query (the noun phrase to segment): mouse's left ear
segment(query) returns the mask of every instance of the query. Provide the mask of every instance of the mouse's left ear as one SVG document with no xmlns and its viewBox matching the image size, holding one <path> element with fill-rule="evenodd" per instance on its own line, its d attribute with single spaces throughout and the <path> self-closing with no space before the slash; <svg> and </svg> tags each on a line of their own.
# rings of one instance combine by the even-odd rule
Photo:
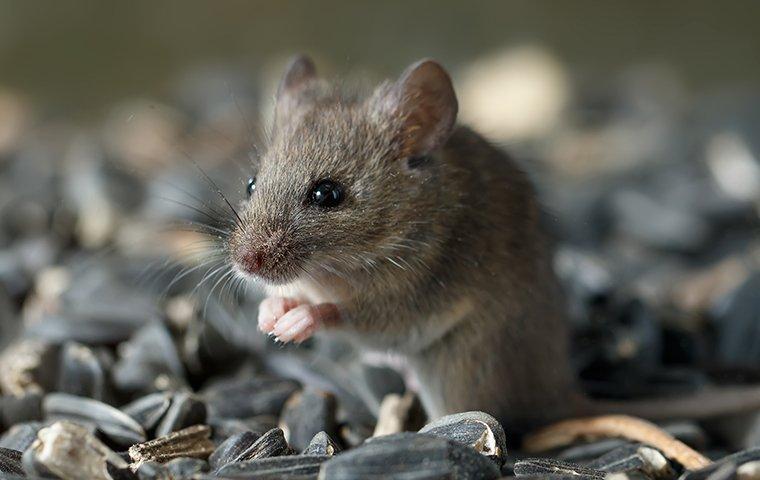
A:
<svg viewBox="0 0 760 480">
<path fill-rule="evenodd" d="M 454 127 L 458 109 L 458 104 L 450 77 L 443 67 L 436 61 L 429 59 L 424 59 L 408 67 L 380 100 L 380 108 L 391 114 L 394 122 L 396 122 L 401 136 L 402 156 L 406 157 L 426 155 L 443 146 L 448 139 Z"/>
<path fill-rule="evenodd" d="M 298 55 L 291 60 L 287 67 L 278 87 L 276 98 L 275 117 L 279 122 L 288 116 L 290 112 L 297 108 L 303 100 L 301 93 L 311 83 L 317 79 L 317 75 L 316 68 L 312 60 L 308 56 L 302 55 Z"/>
</svg>

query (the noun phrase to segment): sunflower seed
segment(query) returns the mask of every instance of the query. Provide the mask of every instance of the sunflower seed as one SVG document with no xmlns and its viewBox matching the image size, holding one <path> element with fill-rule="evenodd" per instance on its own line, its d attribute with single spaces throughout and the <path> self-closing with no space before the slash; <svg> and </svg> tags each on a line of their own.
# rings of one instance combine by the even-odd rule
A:
<svg viewBox="0 0 760 480">
<path fill-rule="evenodd" d="M 376 420 L 373 411 L 379 407 L 379 403 L 374 399 L 372 394 L 361 386 L 363 382 L 362 373 L 358 368 L 345 368 L 347 352 L 331 352 L 325 355 L 317 354 L 306 355 L 302 354 L 272 352 L 267 354 L 265 361 L 268 369 L 281 377 L 294 379 L 303 384 L 318 388 L 332 393 L 337 397 L 340 408 L 338 415 L 341 422 L 370 424 Z M 340 359 L 328 358 L 333 355 L 337 355 Z"/>
<path fill-rule="evenodd" d="M 134 445 L 128 449 L 129 456 L 137 466 L 149 461 L 166 462 L 175 458 L 188 457 L 206 459 L 214 450 L 214 444 L 209 440 L 210 434 L 210 428 L 206 425 L 196 425 L 166 435 L 144 443 Z"/>
<path fill-rule="evenodd" d="M 196 396 L 190 393 L 182 392 L 176 394 L 172 397 L 171 404 L 165 414 L 156 428 L 156 436 L 163 436 L 169 434 L 170 432 L 177 431 L 189 426 L 206 423 L 207 411 L 205 403 Z"/>
<path fill-rule="evenodd" d="M 113 368 L 113 376 L 115 385 L 121 390 L 128 392 L 148 392 L 156 389 L 157 377 L 174 385 L 184 385 L 185 372 L 174 342 L 165 326 L 159 322 L 152 322 L 142 327 L 126 342 L 120 344 L 118 349 L 119 359 Z"/>
<path fill-rule="evenodd" d="M 351 480 L 359 478 L 392 478 L 396 480 L 429 479 L 492 480 L 500 477 L 499 469 L 492 460 L 459 443 L 445 438 L 424 434 L 408 432 L 373 438 L 357 448 L 342 453 L 333 457 L 322 465 L 319 476 L 320 480 Z"/>
<path fill-rule="evenodd" d="M 66 421 L 59 421 L 39 431 L 37 440 L 32 444 L 25 454 L 31 457 L 30 462 L 43 467 L 64 480 L 79 480 L 85 478 L 95 480 L 112 480 L 107 470 L 107 462 L 118 468 L 126 468 L 127 464 L 124 460 L 107 447 L 84 428 L 74 423 Z"/>
<path fill-rule="evenodd" d="M 471 447 L 482 454 L 492 458 L 499 466 L 503 464 L 507 453 L 506 444 L 506 436 L 503 428 L 499 422 L 492 416 L 480 411 L 472 411 L 444 416 L 424 426 L 419 432 L 450 439 Z"/>
<path fill-rule="evenodd" d="M 51 420 L 66 419 L 93 423 L 102 434 L 116 445 L 126 447 L 146 440 L 146 434 L 142 427 L 131 417 L 117 409 L 99 401 L 62 393 L 52 393 L 47 395 L 43 401 L 43 411 L 47 419 Z"/>
<path fill-rule="evenodd" d="M 577 464 L 549 459 L 524 459 L 516 462 L 514 468 L 514 472 L 517 477 L 535 475 L 554 474 L 573 475 L 585 479 L 604 479 L 605 473 L 599 470 L 585 467 Z"/>
<path fill-rule="evenodd" d="M 278 415 L 286 401 L 298 388 L 298 384 L 292 381 L 265 377 L 248 379 L 225 381 L 212 386 L 203 394 L 208 404 L 210 412 L 213 416 L 229 418 L 246 418 L 263 414 Z"/>
<path fill-rule="evenodd" d="M 591 462 L 585 466 L 607 472 L 624 472 L 639 471 L 653 478 L 672 478 L 675 473 L 668 461 L 660 452 L 652 448 L 640 445 L 626 445 L 614 450 Z"/>
<path fill-rule="evenodd" d="M 173 480 L 171 473 L 166 468 L 164 465 L 154 461 L 143 462 L 137 469 L 136 472 L 139 480 Z"/>
<path fill-rule="evenodd" d="M 278 428 L 274 428 L 260 436 L 251 443 L 249 443 L 253 436 L 247 435 L 238 437 L 239 444 L 234 448 L 230 445 L 227 446 L 228 450 L 225 456 L 220 451 L 220 456 L 217 460 L 222 466 L 226 464 L 242 462 L 263 458 L 273 457 L 277 456 L 290 455 L 292 452 L 286 441 L 282 430 Z"/>
<path fill-rule="evenodd" d="M 232 478 L 254 478 L 258 480 L 285 480 L 289 479 L 298 480 L 316 478 L 321 466 L 330 457 L 324 456 L 302 455 L 281 457 L 263 458 L 248 461 L 232 463 L 226 465 L 216 472 L 217 477 Z"/>
<path fill-rule="evenodd" d="M 164 464 L 165 469 L 175 478 L 188 478 L 195 474 L 209 471 L 209 465 L 204 459 L 185 457 L 179 457 L 181 458 L 176 458 Z"/>
<path fill-rule="evenodd" d="M 16 450 L 23 452 L 30 446 L 37 437 L 38 431 L 43 428 L 43 424 L 39 422 L 29 422 L 25 423 L 20 423 L 13 426 L 0 437 L 0 448 L 4 448 Z"/>
<path fill-rule="evenodd" d="M 57 391 L 74 395 L 89 397 L 99 400 L 103 400 L 106 387 L 106 381 L 104 369 L 93 350 L 84 345 L 73 342 L 68 342 L 62 347 L 60 362 L 60 371 L 58 376 Z"/>
<path fill-rule="evenodd" d="M 146 432 L 152 431 L 170 407 L 172 394 L 159 392 L 142 397 L 123 407 L 122 411 L 139 423 Z"/>
<path fill-rule="evenodd" d="M 253 445 L 260 436 L 250 431 L 246 431 L 241 433 L 231 436 L 220 445 L 209 457 L 209 463 L 212 470 L 217 470 L 223 465 L 237 461 L 238 457 Z"/>
<path fill-rule="evenodd" d="M 335 398 L 332 394 L 308 387 L 302 391 L 294 393 L 287 401 L 281 414 L 281 427 L 289 444 L 293 446 L 296 450 L 301 451 L 305 449 L 314 435 L 321 431 L 325 431 L 335 435 L 337 431 L 335 416 L 336 404 Z"/>
<path fill-rule="evenodd" d="M 48 315 L 27 328 L 27 333 L 32 336 L 56 344 L 60 344 L 71 341 L 91 345 L 113 345 L 126 340 L 142 325 L 146 322 L 146 317 L 135 316 L 126 313 L 122 315 L 110 309 L 117 307 L 107 304 L 102 306 L 90 305 L 89 312 L 75 313 L 68 312 L 58 315 Z"/>
<path fill-rule="evenodd" d="M 29 392 L 20 396 L 10 395 L 0 397 L 0 428 L 4 426 L 11 426 L 22 422 L 42 420 L 42 397 L 41 393 Z"/>
<path fill-rule="evenodd" d="M 57 360 L 58 352 L 55 346 L 39 340 L 26 339 L 13 344 L 0 354 L 0 391 L 11 395 L 22 396 L 28 393 L 40 393 L 47 390 L 54 384 L 54 379 L 57 374 Z"/>
<path fill-rule="evenodd" d="M 314 455 L 331 456 L 340 452 L 340 448 L 325 431 L 321 431 L 316 434 L 309 443 L 306 449 L 302 453 L 305 455 Z"/>
<path fill-rule="evenodd" d="M 373 434 L 374 437 L 397 433 L 409 430 L 410 420 L 414 415 L 413 411 L 415 406 L 419 409 L 419 400 L 413 392 L 407 392 L 403 395 L 393 394 L 388 394 L 383 400 L 379 409 L 377 422 Z"/>
<path fill-rule="evenodd" d="M 180 346 L 183 360 L 191 374 L 204 376 L 220 370 L 231 364 L 237 364 L 245 359 L 245 352 L 241 347 L 241 343 L 251 332 L 233 318 L 228 311 L 213 302 L 206 305 L 204 319 L 193 317 L 189 321 Z"/>
<path fill-rule="evenodd" d="M 21 461 L 22 453 L 21 451 L 14 450 L 0 447 L 0 473 L 7 475 L 7 474 L 14 475 L 24 475 L 24 472 Z"/>
</svg>

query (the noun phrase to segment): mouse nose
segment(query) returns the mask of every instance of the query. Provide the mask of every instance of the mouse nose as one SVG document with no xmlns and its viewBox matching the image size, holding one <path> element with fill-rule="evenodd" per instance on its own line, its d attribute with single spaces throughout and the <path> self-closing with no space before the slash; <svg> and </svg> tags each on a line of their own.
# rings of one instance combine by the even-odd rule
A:
<svg viewBox="0 0 760 480">
<path fill-rule="evenodd" d="M 240 259 L 240 266 L 245 272 L 250 274 L 254 274 L 258 273 L 261 269 L 264 262 L 264 253 L 260 250 L 250 250 L 245 252 Z"/>
</svg>

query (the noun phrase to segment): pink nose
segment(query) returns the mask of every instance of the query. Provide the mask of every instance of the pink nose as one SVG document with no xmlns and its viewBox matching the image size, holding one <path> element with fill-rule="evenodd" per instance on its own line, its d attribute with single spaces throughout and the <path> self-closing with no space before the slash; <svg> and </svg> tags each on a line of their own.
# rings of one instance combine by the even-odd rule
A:
<svg viewBox="0 0 760 480">
<path fill-rule="evenodd" d="M 252 274 L 258 273 L 260 271 L 264 261 L 264 254 L 260 251 L 256 250 L 252 250 L 244 253 L 241 259 L 241 266 L 243 270 L 247 273 Z"/>
</svg>

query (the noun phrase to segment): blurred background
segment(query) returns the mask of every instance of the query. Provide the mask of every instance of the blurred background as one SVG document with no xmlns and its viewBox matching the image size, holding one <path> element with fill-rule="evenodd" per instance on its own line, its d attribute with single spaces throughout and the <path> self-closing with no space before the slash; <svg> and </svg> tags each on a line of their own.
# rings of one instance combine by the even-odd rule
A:
<svg viewBox="0 0 760 480">
<path fill-rule="evenodd" d="M 620 397 L 688 391 L 713 382 L 760 380 L 760 217 L 760 36 L 757 32 L 760 4 L 752 1 L 523 1 L 286 1 L 0 2 L 0 344 L 7 344 L 20 330 L 58 346 L 73 342 L 94 347 L 131 342 L 148 351 L 156 332 L 140 335 L 141 329 L 167 328 L 178 352 L 171 358 L 145 358 L 107 348 L 114 392 L 142 392 L 187 382 L 200 386 L 213 371 L 236 356 L 229 343 L 242 348 L 261 341 L 250 324 L 259 297 L 230 282 L 222 261 L 205 263 L 202 227 L 181 231 L 163 228 L 178 221 L 208 223 L 206 211 L 224 208 L 196 162 L 235 204 L 241 200 L 273 106 L 273 92 L 288 57 L 303 52 L 313 55 L 323 75 L 363 87 L 397 74 L 420 57 L 436 57 L 451 71 L 461 103 L 460 119 L 518 157 L 535 178 L 547 209 L 547 224 L 560 243 L 555 265 L 567 288 L 575 334 L 577 368 L 591 394 Z M 236 304 L 232 315 L 214 307 L 219 297 Z M 0 385 L 6 392 L 24 389 L 6 376 Z M 160 260 L 179 253 L 181 260 Z"/>
<path fill-rule="evenodd" d="M 369 72 L 383 76 L 395 74 L 407 64 L 423 56 L 434 56 L 458 73 L 484 57 L 500 53 L 520 45 L 534 45 L 547 50 L 575 80 L 602 83 L 643 64 L 665 69 L 675 76 L 686 93 L 713 91 L 719 87 L 750 88 L 760 82 L 760 65 L 755 61 L 760 41 L 754 26 L 760 7 L 751 1 L 734 1 L 719 5 L 708 1 L 612 1 L 608 2 L 496 1 L 391 1 L 259 2 L 243 1 L 206 2 L 194 1 L 76 2 L 46 4 L 35 2 L 0 2 L 0 63 L 4 85 L 34 97 L 47 110 L 76 116 L 101 114 L 113 103 L 132 96 L 171 97 L 177 82 L 191 69 L 214 67 L 235 68 L 252 86 L 261 80 L 262 69 L 277 59 L 300 51 L 316 55 L 327 72 L 337 75 Z"/>
</svg>

